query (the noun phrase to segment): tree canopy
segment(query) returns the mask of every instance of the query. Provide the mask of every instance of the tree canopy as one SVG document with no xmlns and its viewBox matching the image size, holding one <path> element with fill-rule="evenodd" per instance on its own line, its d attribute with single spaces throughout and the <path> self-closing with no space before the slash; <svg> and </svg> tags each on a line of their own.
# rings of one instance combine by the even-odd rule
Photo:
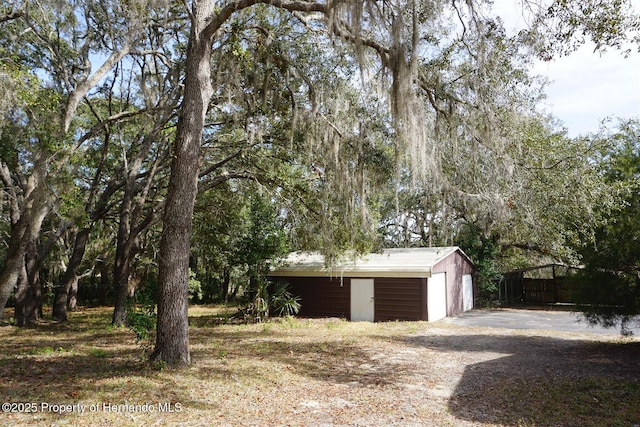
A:
<svg viewBox="0 0 640 427">
<path fill-rule="evenodd" d="M 596 228 L 591 239 L 582 240 L 579 250 L 584 267 L 579 276 L 581 283 L 577 296 L 580 310 L 584 312 L 589 322 L 612 326 L 620 324 L 623 334 L 628 331 L 628 325 L 640 311 L 640 249 L 637 244 L 640 237 L 640 226 L 637 215 L 640 203 L 640 123 L 637 118 L 623 121 L 613 128 L 603 127 L 598 135 L 592 136 L 596 140 L 607 141 L 596 157 L 600 171 L 605 181 L 618 196 L 618 202 L 613 209 L 608 212 L 607 219 Z"/>
</svg>

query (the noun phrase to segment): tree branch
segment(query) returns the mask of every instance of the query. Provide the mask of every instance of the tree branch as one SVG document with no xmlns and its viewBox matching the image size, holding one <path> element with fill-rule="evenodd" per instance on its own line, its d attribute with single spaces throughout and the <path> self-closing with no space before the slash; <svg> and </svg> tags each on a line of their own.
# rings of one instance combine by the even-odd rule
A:
<svg viewBox="0 0 640 427">
<path fill-rule="evenodd" d="M 195 25 L 196 21 L 192 8 L 189 5 L 187 0 L 182 0 L 184 6 L 187 13 L 192 24 L 193 25 Z"/>
<path fill-rule="evenodd" d="M 81 146 L 88 140 L 96 135 L 99 131 L 103 129 L 108 125 L 117 121 L 137 116 L 148 112 L 147 108 L 135 111 L 124 111 L 113 115 L 105 119 L 100 121 L 96 126 L 94 126 L 80 138 L 76 144 L 74 149 L 77 149 Z"/>
<path fill-rule="evenodd" d="M 269 5 L 292 12 L 315 12 L 328 13 L 328 6 L 322 3 L 293 0 L 238 0 L 224 6 L 209 22 L 204 29 L 202 35 L 205 37 L 212 37 L 215 32 L 230 18 L 233 13 L 250 7 L 257 4 L 265 4 Z"/>
<path fill-rule="evenodd" d="M 242 148 L 236 152 L 208 167 L 204 170 L 199 173 L 198 178 L 202 178 L 234 159 L 240 156 L 244 153 L 249 149 L 261 143 L 262 142 L 256 142 L 254 143 Z"/>
<path fill-rule="evenodd" d="M 38 252 L 37 257 L 37 262 L 41 263 L 43 259 L 47 256 L 53 247 L 53 246 L 64 233 L 70 228 L 74 225 L 72 221 L 67 220 L 60 224 L 56 231 L 48 238 L 46 243 L 42 246 Z"/>
<path fill-rule="evenodd" d="M 18 19 L 24 16 L 24 12 L 20 11 L 13 11 L 1 17 L 0 18 L 0 23 Z"/>
<path fill-rule="evenodd" d="M 75 90 L 70 94 L 63 121 L 63 129 L 65 133 L 69 130 L 70 125 L 81 99 L 110 71 L 112 67 L 128 54 L 130 50 L 129 42 L 126 42 L 120 50 L 113 52 L 110 56 L 94 74 L 80 83 Z"/>
<path fill-rule="evenodd" d="M 10 221 L 12 225 L 17 223 L 20 218 L 20 210 L 15 189 L 9 168 L 4 162 L 0 162 L 0 179 L 4 186 L 3 190 L 7 193 L 9 199 L 10 209 Z"/>
<path fill-rule="evenodd" d="M 211 179 L 205 182 L 204 185 L 200 185 L 198 188 L 198 192 L 205 192 L 218 186 L 232 179 L 254 180 L 263 183 L 271 183 L 274 181 L 266 177 L 254 174 L 247 171 L 241 172 L 226 172 Z"/>
<path fill-rule="evenodd" d="M 352 43 L 359 43 L 376 51 L 385 65 L 389 63 L 389 57 L 390 49 L 374 40 L 367 38 L 360 38 L 355 34 L 348 24 L 341 20 L 333 26 L 333 33 L 345 40 Z"/>
<path fill-rule="evenodd" d="M 549 249 L 542 246 L 538 244 L 530 242 L 526 242 L 524 243 L 504 243 L 501 247 L 502 251 L 506 251 L 510 248 L 514 248 L 519 249 L 536 252 L 542 254 L 549 254 Z"/>
</svg>

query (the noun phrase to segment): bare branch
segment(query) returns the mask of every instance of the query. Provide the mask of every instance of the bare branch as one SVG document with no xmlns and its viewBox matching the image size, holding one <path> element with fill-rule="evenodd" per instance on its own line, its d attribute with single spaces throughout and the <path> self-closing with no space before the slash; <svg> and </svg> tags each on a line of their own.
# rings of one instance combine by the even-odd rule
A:
<svg viewBox="0 0 640 427">
<path fill-rule="evenodd" d="M 72 221 L 67 220 L 60 224 L 54 233 L 48 238 L 46 243 L 42 246 L 38 252 L 37 258 L 39 263 L 47 256 L 53 247 L 53 246 L 60 238 L 64 233 L 74 225 Z"/>
<path fill-rule="evenodd" d="M 189 6 L 188 1 L 189 0 L 183 0 L 183 4 L 191 22 L 193 23 L 191 24 L 195 24 L 196 20 L 191 7 Z"/>
<path fill-rule="evenodd" d="M 71 94 L 68 101 L 63 124 L 64 133 L 68 131 L 71 123 L 81 99 L 112 69 L 112 67 L 128 54 L 130 50 L 129 42 L 126 42 L 120 50 L 113 52 L 110 56 L 94 74 L 79 84 Z"/>
</svg>

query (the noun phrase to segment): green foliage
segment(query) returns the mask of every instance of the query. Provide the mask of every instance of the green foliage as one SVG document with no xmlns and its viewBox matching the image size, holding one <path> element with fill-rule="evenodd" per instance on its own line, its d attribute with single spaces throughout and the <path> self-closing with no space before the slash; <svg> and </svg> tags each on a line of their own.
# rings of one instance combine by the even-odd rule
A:
<svg viewBox="0 0 640 427">
<path fill-rule="evenodd" d="M 35 355 L 48 355 L 65 352 L 68 351 L 61 347 L 55 348 L 55 349 L 49 346 L 46 346 L 42 347 L 37 347 L 32 349 L 28 351 L 28 354 Z"/>
<path fill-rule="evenodd" d="M 267 280 L 260 280 L 253 291 L 253 296 L 249 304 L 241 310 L 245 321 L 251 323 L 259 323 L 268 319 L 273 312 L 282 317 L 292 316 L 298 313 L 301 307 L 300 298 L 294 295 L 289 292 L 289 284 L 285 282 L 278 282 L 274 284 Z"/>
<path fill-rule="evenodd" d="M 261 279 L 254 283 L 254 288 L 250 290 L 251 295 L 249 303 L 245 307 L 241 309 L 245 322 L 252 323 L 260 323 L 267 320 L 270 314 L 270 307 L 269 303 L 270 299 L 268 286 L 270 282 Z"/>
<path fill-rule="evenodd" d="M 588 41 L 592 42 L 597 50 L 604 51 L 608 48 L 614 48 L 623 51 L 627 55 L 634 49 L 627 44 L 631 41 L 638 41 L 640 34 L 640 12 L 637 8 L 637 3 L 632 0 L 583 0 L 577 1 L 556 0 L 542 4 L 536 11 L 537 15 L 527 31 L 523 31 L 520 39 L 532 45 L 538 56 L 547 61 L 558 55 L 567 55 L 573 52 Z"/>
<path fill-rule="evenodd" d="M 136 339 L 136 343 L 140 345 L 143 352 L 147 352 L 152 348 L 155 338 L 154 331 L 155 333 L 157 315 L 155 297 L 155 286 L 150 286 L 153 285 L 148 283 L 146 287 L 135 294 L 133 299 L 130 299 L 127 309 L 127 325 L 130 330 L 134 332 Z"/>
<path fill-rule="evenodd" d="M 248 213 L 248 227 L 245 233 L 240 239 L 236 248 L 236 256 L 249 266 L 254 267 L 257 273 L 263 270 L 263 265 L 270 260 L 276 258 L 285 254 L 287 249 L 286 242 L 286 236 L 277 218 L 276 205 L 266 197 L 268 196 L 257 193 L 251 197 Z"/>
<path fill-rule="evenodd" d="M 604 130 L 597 137 L 608 141 L 607 148 L 601 152 L 598 161 L 603 175 L 612 190 L 617 191 L 620 199 L 618 207 L 609 213 L 610 219 L 598 227 L 592 239 L 588 240 L 579 248 L 585 268 L 580 272 L 581 285 L 576 296 L 579 308 L 591 323 L 599 323 L 610 327 L 620 323 L 623 334 L 627 329 L 627 325 L 640 311 L 640 222 L 638 214 L 640 207 L 640 120 L 636 119 L 619 123 L 616 130 Z"/>
<path fill-rule="evenodd" d="M 192 302 L 200 300 L 203 298 L 203 292 L 202 287 L 200 281 L 196 279 L 196 273 L 189 268 L 189 278 L 188 283 L 189 293 L 189 297 Z"/>
<path fill-rule="evenodd" d="M 147 341 L 152 338 L 152 332 L 155 328 L 156 324 L 156 310 L 155 305 L 145 305 L 132 308 L 130 308 L 127 313 L 127 321 L 128 327 L 136 334 L 136 343 Z"/>
<path fill-rule="evenodd" d="M 472 140 L 458 141 L 445 149 L 441 192 L 427 186 L 411 186 L 409 178 L 403 178 L 401 192 L 389 196 L 384 207 L 383 236 L 389 246 L 420 246 L 459 245 L 471 258 L 477 266 L 478 303 L 492 305 L 498 301 L 497 287 L 503 272 L 539 264 L 559 261 L 572 265 L 578 264 L 579 252 L 577 248 L 582 242 L 592 240 L 597 227 L 606 222 L 615 203 L 615 193 L 605 181 L 594 160 L 598 151 L 607 143 L 593 138 L 570 139 L 549 120 L 536 114 L 512 116 L 499 109 L 505 128 L 493 129 L 495 140 L 480 144 Z"/>
<path fill-rule="evenodd" d="M 434 92 L 429 103 L 440 109 L 428 133 L 433 136 L 426 152 L 430 161 L 420 177 L 407 166 L 398 172 L 395 188 L 387 187 L 381 210 L 382 223 L 381 232 L 386 246 L 424 246 L 459 245 L 472 252 L 473 247 L 486 248 L 485 252 L 476 256 L 478 264 L 494 258 L 494 266 L 485 265 L 480 268 L 489 272 L 485 285 L 490 290 L 497 271 L 504 267 L 545 257 L 572 263 L 577 259 L 575 245 L 592 235 L 593 229 L 607 217 L 606 210 L 612 206 L 612 197 L 590 157 L 598 148 L 598 142 L 585 139 L 571 139 L 553 118 L 538 112 L 537 106 L 543 94 L 543 83 L 529 73 L 531 57 L 522 47 L 520 40 L 510 38 L 497 20 L 488 19 L 467 39 L 456 39 L 434 50 L 433 58 L 422 65 L 421 74 Z M 461 77 L 454 80 L 449 78 L 452 74 Z"/>
<path fill-rule="evenodd" d="M 620 331 L 623 336 L 632 334 L 628 327 L 638 320 L 634 317 L 640 313 L 640 283 L 637 278 L 617 272 L 607 271 L 595 266 L 593 260 L 588 260 L 588 266 L 577 275 L 579 286 L 575 294 L 578 309 L 582 312 L 586 320 L 591 324 L 599 324 L 605 327 L 615 327 L 620 326 Z"/>
<path fill-rule="evenodd" d="M 300 297 L 292 295 L 289 291 L 289 284 L 285 282 L 276 282 L 273 286 L 272 292 L 270 296 L 270 303 L 273 312 L 277 313 L 280 316 L 293 316 L 297 314 L 301 308 Z"/>
<path fill-rule="evenodd" d="M 288 252 L 286 232 L 278 215 L 275 201 L 249 183 L 235 183 L 231 185 L 224 185 L 203 195 L 196 208 L 193 254 L 197 264 L 194 268 L 201 283 L 199 300 L 214 302 L 224 298 L 225 282 L 229 287 L 228 292 L 232 294 L 241 291 L 248 291 L 246 283 L 264 280 L 270 264 Z"/>
</svg>

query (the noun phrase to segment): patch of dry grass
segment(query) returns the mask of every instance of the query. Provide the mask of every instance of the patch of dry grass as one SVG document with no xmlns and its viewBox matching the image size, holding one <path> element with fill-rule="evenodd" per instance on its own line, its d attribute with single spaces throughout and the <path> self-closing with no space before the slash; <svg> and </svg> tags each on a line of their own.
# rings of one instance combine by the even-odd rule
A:
<svg viewBox="0 0 640 427">
<path fill-rule="evenodd" d="M 260 325 L 224 325 L 226 314 L 217 307 L 193 307 L 191 313 L 192 366 L 180 370 L 146 363 L 131 331 L 109 327 L 110 309 L 86 309 L 72 314 L 67 324 L 45 322 L 32 328 L 0 327 L 0 396 L 12 406 L 0 414 L 0 425 L 141 425 L 243 425 L 266 426 L 291 425 L 467 425 L 578 426 L 593 425 L 632 426 L 640 423 L 640 348 L 636 340 L 619 341 L 585 333 L 578 337 L 529 331 L 511 331 L 480 328 L 463 328 L 448 324 L 419 322 L 353 323 L 337 319 L 281 319 Z M 61 413 L 64 404 L 73 405 L 71 413 Z"/>
</svg>

